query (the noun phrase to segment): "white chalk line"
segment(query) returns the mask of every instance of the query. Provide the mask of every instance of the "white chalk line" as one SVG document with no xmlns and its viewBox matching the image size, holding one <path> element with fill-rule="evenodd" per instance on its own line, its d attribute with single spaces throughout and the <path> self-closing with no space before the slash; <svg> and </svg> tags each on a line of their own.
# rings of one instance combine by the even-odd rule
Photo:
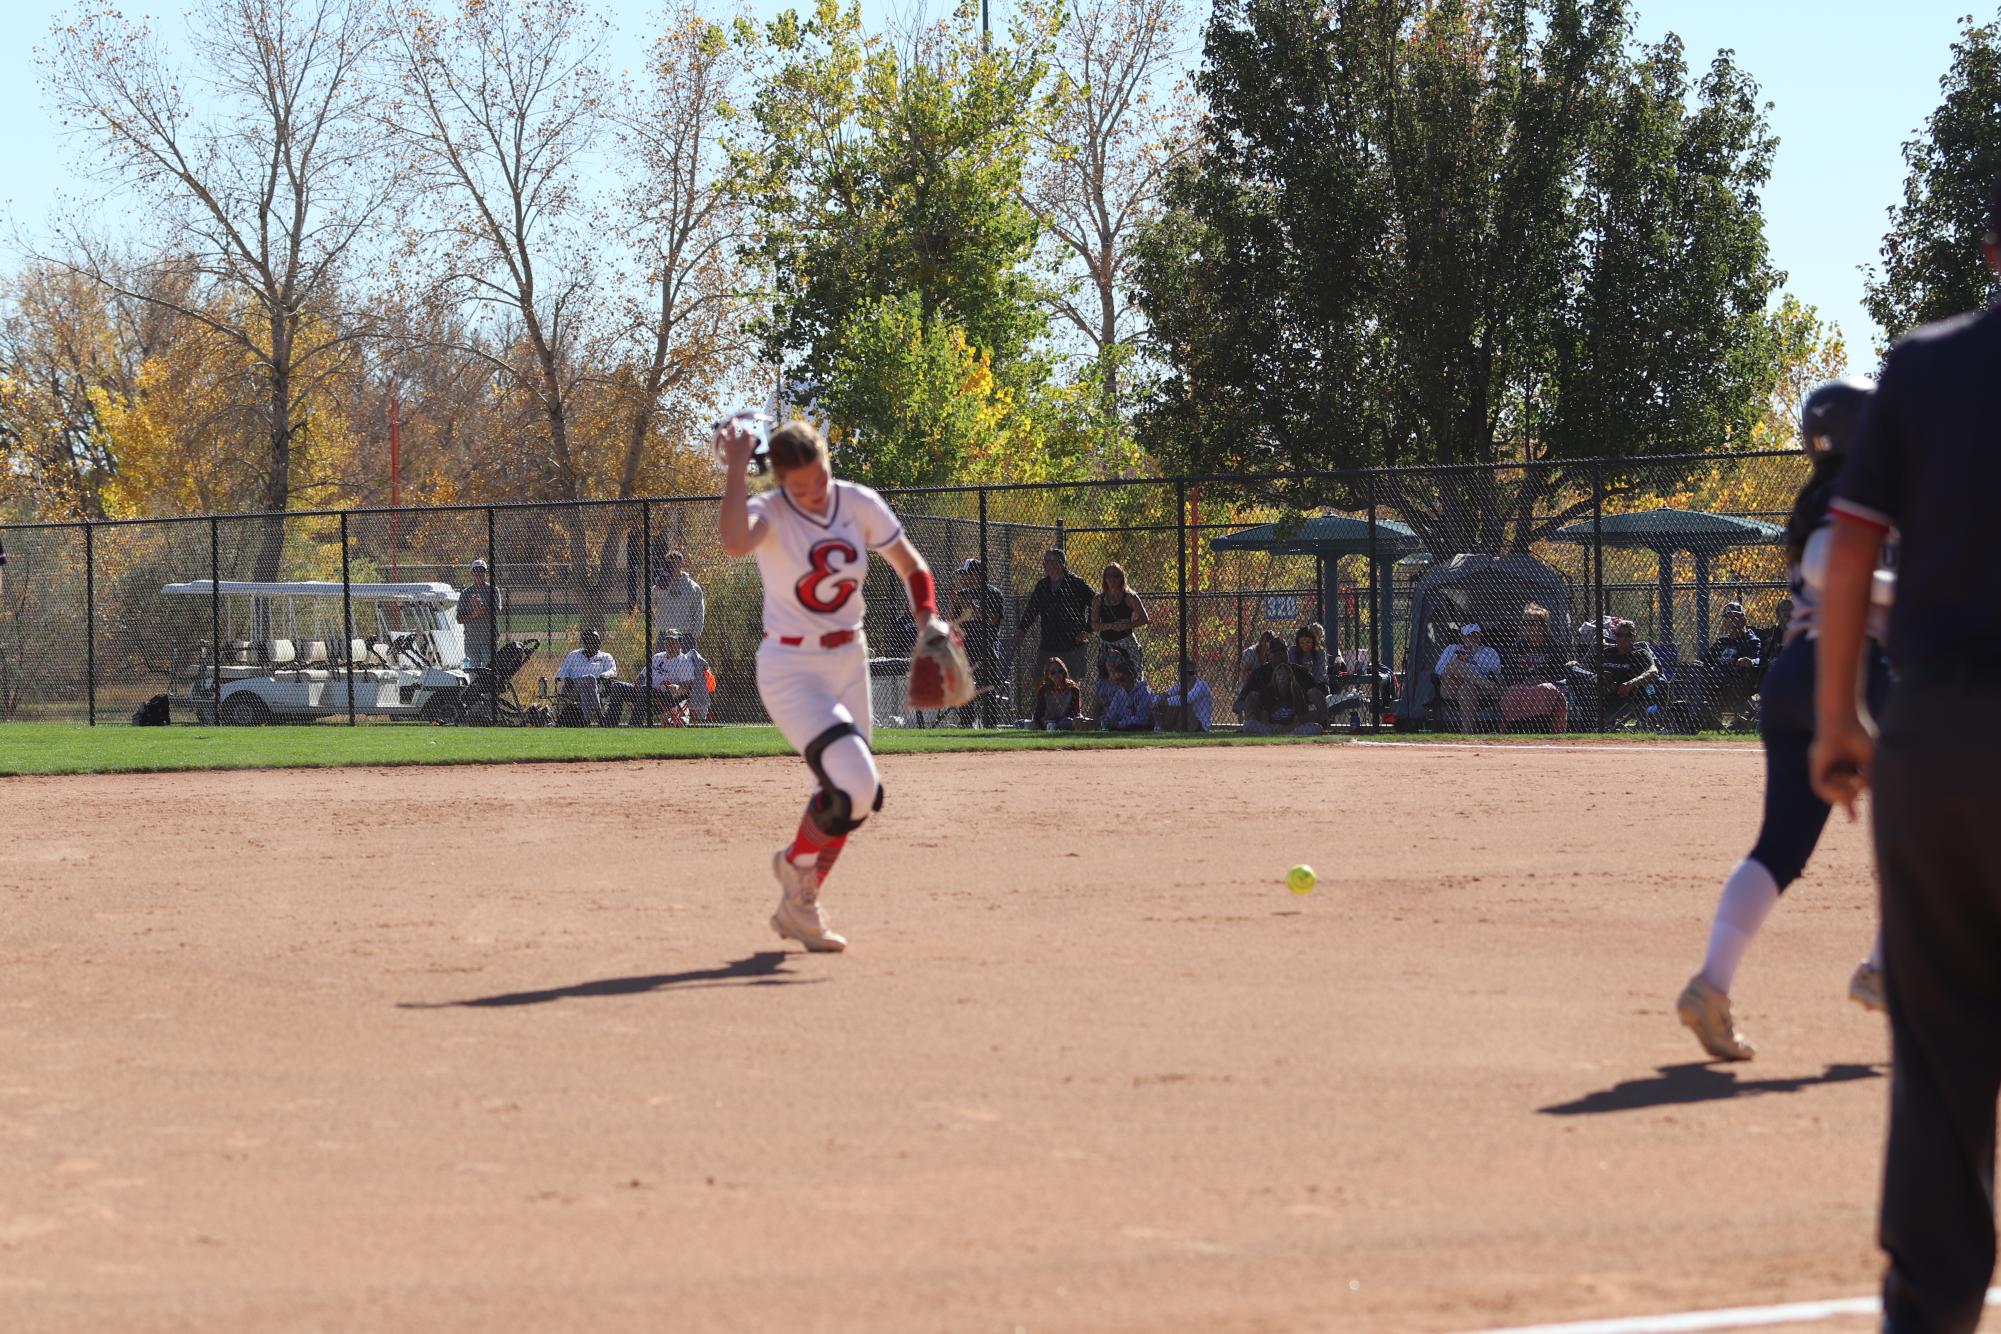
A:
<svg viewBox="0 0 2001 1334">
<path fill-rule="evenodd" d="M 1665 742 L 1606 743 L 1590 745 L 1530 742 L 1485 744 L 1474 742 L 1427 742 L 1359 739 L 1346 744 L 1394 749 L 1442 749 L 1483 751 L 1492 753 L 1561 751 L 1579 753 L 1641 754 L 1658 752 L 1762 755 L 1762 747 L 1749 742 L 1737 745 L 1702 745 Z"/>
<path fill-rule="evenodd" d="M 1858 1297 L 1755 1307 L 1745 1307 L 1484 1330 L 1477 1334 L 1704 1334 L 1708 1332 L 1770 1327 L 1847 1316 L 1873 1316 L 1881 1313 L 1880 1299 L 1874 1297 Z M 2001 1288 L 1988 1290 L 1985 1301 L 1987 1306 L 2001 1306 Z"/>
</svg>

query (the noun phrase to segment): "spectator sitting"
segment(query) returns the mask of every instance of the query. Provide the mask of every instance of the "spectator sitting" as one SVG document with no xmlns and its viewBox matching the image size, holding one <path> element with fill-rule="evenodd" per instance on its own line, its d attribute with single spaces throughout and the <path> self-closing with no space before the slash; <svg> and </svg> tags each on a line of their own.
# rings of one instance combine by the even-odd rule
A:
<svg viewBox="0 0 2001 1334">
<path fill-rule="evenodd" d="M 1293 643 L 1287 650 L 1287 661 L 1307 675 L 1313 717 L 1320 722 L 1326 722 L 1326 705 L 1330 690 L 1330 658 L 1324 642 L 1324 629 L 1319 623 L 1311 623 L 1297 629 Z"/>
<path fill-rule="evenodd" d="M 1200 678 L 1192 661 L 1184 659 L 1181 664 L 1179 681 L 1155 698 L 1153 706 L 1154 730 L 1175 732 L 1190 731 L 1208 732 L 1211 728 L 1213 712 L 1213 696 L 1207 683 Z"/>
<path fill-rule="evenodd" d="M 1108 676 L 1099 693 L 1099 710 L 1096 722 L 1100 729 L 1108 732 L 1147 731 L 1152 728 L 1152 696 L 1143 682 L 1138 679 L 1131 664 L 1124 654 L 1114 651 L 1107 655 Z"/>
<path fill-rule="evenodd" d="M 1259 672 L 1281 652 L 1282 642 L 1276 632 L 1266 631 L 1240 656 L 1233 709 L 1242 719 L 1250 716 L 1249 705 L 1252 694 L 1252 682 Z"/>
<path fill-rule="evenodd" d="M 1646 687 L 1660 679 L 1662 674 L 1648 646 L 1638 640 L 1634 622 L 1620 619 L 1615 625 L 1613 643 L 1598 655 L 1597 670 L 1601 709 L 1605 718 L 1613 717 L 1637 695 L 1643 695 Z"/>
<path fill-rule="evenodd" d="M 1275 646 L 1271 659 L 1252 676 L 1241 708 L 1245 735 L 1316 734 L 1321 726 L 1313 718 L 1313 702 L 1310 690 L 1311 679 L 1305 670 L 1288 663 L 1281 644 Z"/>
<path fill-rule="evenodd" d="M 651 659 L 650 672 L 652 684 L 669 725 L 682 725 L 707 721 L 709 709 L 708 666 L 698 653 L 683 650 L 680 630 L 670 628 L 660 632 L 656 640 L 656 652 Z"/>
<path fill-rule="evenodd" d="M 1483 642 L 1483 631 L 1479 624 L 1470 622 L 1461 626 L 1459 642 L 1448 646 L 1441 654 L 1434 668 L 1441 698 L 1456 705 L 1461 731 L 1474 732 L 1481 709 L 1497 701 L 1501 693 L 1501 662 L 1497 652 Z"/>
<path fill-rule="evenodd" d="M 1151 623 L 1142 600 L 1128 588 L 1123 567 L 1114 561 L 1103 568 L 1101 591 L 1092 598 L 1089 611 L 1089 628 L 1100 637 L 1100 656 L 1115 652 L 1124 653 L 1137 679 L 1145 680 L 1144 661 L 1136 631 Z"/>
<path fill-rule="evenodd" d="M 632 688 L 617 679 L 617 667 L 613 656 L 601 648 L 601 637 L 596 630 L 586 629 L 580 635 L 578 648 L 566 655 L 556 674 L 559 696 L 567 705 L 564 722 L 572 718 L 583 726 L 615 725 Z"/>
<path fill-rule="evenodd" d="M 1083 718 L 1081 685 L 1071 678 L 1063 659 L 1053 654 L 1047 662 L 1043 678 L 1038 684 L 1035 694 L 1032 721 L 1035 730 L 1068 731 L 1089 725 Z"/>
<path fill-rule="evenodd" d="M 1508 724 L 1548 717 L 1550 731 L 1561 733 L 1567 729 L 1568 695 L 1565 685 L 1569 663 L 1560 659 L 1550 629 L 1550 612 L 1536 603 L 1524 606 L 1521 636 L 1504 666 L 1501 717 Z"/>
<path fill-rule="evenodd" d="M 689 653 L 693 653 L 705 626 L 705 596 L 700 585 L 685 572 L 685 558 L 681 551 L 668 551 L 661 567 L 655 574 L 652 595 L 652 617 L 654 626 L 671 626 L 679 629 L 681 642 Z"/>
<path fill-rule="evenodd" d="M 1722 610 L 1723 632 L 1708 648 L 1700 663 L 1677 673 L 1677 684 L 1681 687 L 1684 671 L 1690 678 L 1683 689 L 1683 697 L 1696 707 L 1702 720 L 1720 722 L 1724 714 L 1741 716 L 1749 711 L 1751 697 L 1760 683 L 1765 649 L 1757 633 L 1749 628 L 1743 605 L 1732 601 Z"/>
</svg>

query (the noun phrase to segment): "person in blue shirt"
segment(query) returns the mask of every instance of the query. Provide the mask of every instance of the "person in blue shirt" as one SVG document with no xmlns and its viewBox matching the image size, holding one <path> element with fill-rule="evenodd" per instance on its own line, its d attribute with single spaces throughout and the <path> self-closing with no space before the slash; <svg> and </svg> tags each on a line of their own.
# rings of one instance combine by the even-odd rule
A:
<svg viewBox="0 0 2001 1334">
<path fill-rule="evenodd" d="M 1098 692 L 1099 713 L 1097 721 L 1100 729 L 1106 731 L 1150 731 L 1153 725 L 1152 710 L 1153 698 L 1144 683 L 1137 678 L 1130 660 L 1122 653 L 1115 650 L 1107 654 L 1107 677 Z"/>
<path fill-rule="evenodd" d="M 1883 949 L 1882 983 L 1892 1040 L 1891 1093 L 1878 1239 L 1890 1258 L 1882 1292 L 1884 1334 L 1959 1334 L 1978 1325 L 1995 1261 L 1994 1179 L 1997 1091 L 2001 1091 L 2001 741 L 2001 610 L 1990 553 L 2001 481 L 2001 307 L 1918 328 L 1900 340 L 1886 360 L 1829 507 L 1836 518 L 1818 614 L 1816 727 L 1809 768 L 1815 792 L 1853 817 L 1856 798 L 1871 788 Z M 1898 535 L 1896 590 L 1886 644 L 1895 672 L 1886 708 L 1866 723 L 1861 698 L 1865 644 L 1879 555 L 1893 531 Z M 1988 198 L 1983 258 L 2001 280 L 2001 181 Z"/>
</svg>

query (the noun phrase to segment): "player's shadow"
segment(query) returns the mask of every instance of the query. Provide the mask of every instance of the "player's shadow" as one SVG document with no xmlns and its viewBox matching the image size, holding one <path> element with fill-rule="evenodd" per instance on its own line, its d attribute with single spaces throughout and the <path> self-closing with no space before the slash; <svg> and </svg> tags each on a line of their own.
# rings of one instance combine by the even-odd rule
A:
<svg viewBox="0 0 2001 1334">
<path fill-rule="evenodd" d="M 445 1002 L 399 1002 L 401 1009 L 490 1008 L 533 1005 L 574 998 L 630 996 L 664 990 L 730 986 L 782 986 L 820 982 L 825 979 L 800 977 L 785 971 L 789 961 L 799 956 L 775 950 L 754 954 L 717 967 L 654 975 L 600 979 L 540 990 L 513 992 Z"/>
<path fill-rule="evenodd" d="M 1830 1064 L 1822 1074 L 1789 1078 L 1739 1079 L 1735 1070 L 1712 1063 L 1690 1063 L 1658 1067 L 1657 1076 L 1625 1081 L 1570 1101 L 1539 1108 L 1539 1114 L 1558 1116 L 1585 1115 L 1722 1100 L 1751 1096 L 1795 1093 L 1819 1086 L 1882 1078 L 1882 1068 L 1865 1064 Z"/>
</svg>

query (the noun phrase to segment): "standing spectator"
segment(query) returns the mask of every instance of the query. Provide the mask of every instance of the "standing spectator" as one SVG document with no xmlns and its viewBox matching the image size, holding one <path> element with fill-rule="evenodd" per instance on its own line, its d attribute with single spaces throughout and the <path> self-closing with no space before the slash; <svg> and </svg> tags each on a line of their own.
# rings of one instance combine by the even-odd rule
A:
<svg viewBox="0 0 2001 1334">
<path fill-rule="evenodd" d="M 678 710 L 684 719 L 699 723 L 707 721 L 710 701 L 708 664 L 696 652 L 684 649 L 682 637 L 677 628 L 661 630 L 656 639 L 656 650 L 649 667 L 652 686 L 671 719 Z"/>
<path fill-rule="evenodd" d="M 996 640 L 1004 618 L 1004 604 L 1001 592 L 986 582 L 984 564 L 975 557 L 961 564 L 947 617 L 960 626 L 979 692 L 973 702 L 960 709 L 960 726 L 982 725 L 991 728 L 997 725 L 998 703 L 994 689 L 997 678 Z"/>
<path fill-rule="evenodd" d="M 615 725 L 618 713 L 632 688 L 617 679 L 617 665 L 612 655 L 601 648 L 601 637 L 595 629 L 586 629 L 579 636 L 579 647 L 567 653 L 556 674 L 559 696 L 572 704 L 582 726 L 598 726 L 610 710 L 611 722 L 604 725 Z"/>
<path fill-rule="evenodd" d="M 1138 680 L 1145 681 L 1144 655 L 1135 631 L 1151 623 L 1141 598 L 1128 588 L 1125 572 L 1120 564 L 1114 562 L 1106 565 L 1102 573 L 1102 590 L 1091 599 L 1089 617 L 1090 630 L 1100 637 L 1099 656 L 1114 652 L 1123 653 Z"/>
<path fill-rule="evenodd" d="M 490 667 L 498 639 L 498 616 L 501 606 L 500 593 L 489 582 L 488 562 L 476 558 L 470 565 L 470 584 L 459 593 L 454 617 L 462 628 L 461 633 L 467 660 L 472 667 Z"/>
<path fill-rule="evenodd" d="M 686 650 L 694 652 L 705 625 L 705 596 L 700 585 L 686 573 L 683 552 L 670 550 L 663 559 L 662 568 L 655 573 L 652 595 L 652 617 L 654 628 L 675 627 Z"/>
<path fill-rule="evenodd" d="M 1062 658 L 1052 655 L 1047 662 L 1042 680 L 1037 684 L 1031 721 L 1035 730 L 1067 731 L 1089 726 L 1083 717 L 1081 685 L 1071 677 Z"/>
<path fill-rule="evenodd" d="M 1878 1237 L 1890 1260 L 1882 1295 L 1885 1331 L 1970 1331 L 1978 1325 L 1995 1261 L 1994 1178 L 1997 1088 L 2001 1083 L 2001 821 L 2001 768 L 2001 608 L 1985 556 L 2001 465 L 1995 441 L 2001 418 L 2001 308 L 1991 307 L 1908 333 L 1889 353 L 1836 488 L 1818 624 L 1816 728 L 1810 763 L 1814 790 L 1850 814 L 1864 785 L 1872 786 L 1884 954 L 1883 981 L 1892 1041 L 1890 1115 Z M 1896 671 L 1879 738 L 1860 716 L 1864 646 L 1876 565 L 1893 528 L 1901 535 L 1887 649 Z M 2001 278 L 2001 181 L 1989 193 L 1982 246 L 1988 269 Z"/>
<path fill-rule="evenodd" d="M 1190 731 L 1207 732 L 1211 730 L 1213 711 L 1213 696 L 1207 683 L 1200 679 L 1193 661 L 1184 659 L 1181 664 L 1179 681 L 1155 698 L 1153 708 L 1154 730 L 1171 732 Z"/>
<path fill-rule="evenodd" d="M 1150 731 L 1153 725 L 1151 694 L 1123 653 L 1113 649 L 1106 656 L 1107 681 L 1099 694 L 1100 708 L 1096 722 L 1099 728 L 1108 732 Z"/>
<path fill-rule="evenodd" d="M 1550 731 L 1560 733 L 1566 731 L 1569 705 L 1566 684 L 1569 661 L 1559 656 L 1551 629 L 1550 612 L 1539 604 L 1531 603 L 1523 608 L 1521 636 L 1503 666 L 1502 721 L 1509 724 L 1547 717 Z"/>
<path fill-rule="evenodd" d="M 1456 706 L 1462 732 L 1474 732 L 1482 708 L 1497 701 L 1501 693 L 1501 662 L 1497 651 L 1483 642 L 1483 629 L 1479 624 L 1469 622 L 1461 626 L 1459 643 L 1446 646 L 1434 667 L 1441 697 Z"/>
<path fill-rule="evenodd" d="M 1093 595 L 1087 583 L 1068 571 L 1065 553 L 1053 547 L 1044 554 L 1045 576 L 1034 586 L 1018 621 L 1017 632 L 1025 632 L 1031 624 L 1040 623 L 1038 659 L 1061 656 L 1072 679 L 1084 681 L 1087 668 L 1087 647 L 1090 641 L 1090 612 Z"/>
</svg>

